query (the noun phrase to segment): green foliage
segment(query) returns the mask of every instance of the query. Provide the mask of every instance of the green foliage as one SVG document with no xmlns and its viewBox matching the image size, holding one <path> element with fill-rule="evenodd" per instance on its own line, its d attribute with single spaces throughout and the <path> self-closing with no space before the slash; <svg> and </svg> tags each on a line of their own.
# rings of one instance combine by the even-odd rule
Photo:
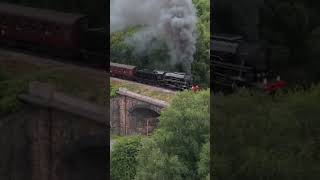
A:
<svg viewBox="0 0 320 180">
<path fill-rule="evenodd" d="M 116 92 L 118 89 L 119 88 L 111 84 L 110 85 L 110 98 L 112 98 L 116 96 L 117 96 Z"/>
<path fill-rule="evenodd" d="M 18 102 L 17 96 L 26 89 L 26 88 L 27 83 L 22 80 L 13 80 L 9 79 L 10 76 L 8 72 L 1 66 L 0 67 L 0 116 L 4 114 L 11 113 L 17 111 L 20 105 L 19 100 Z"/>
<path fill-rule="evenodd" d="M 214 119 L 211 126 L 212 132 L 213 152 L 214 156 L 212 162 L 214 177 L 219 180 L 236 179 L 243 179 L 254 180 L 258 179 L 269 180 L 275 180 L 279 179 L 283 180 L 320 179 L 319 157 L 320 150 L 319 146 L 320 128 L 319 114 L 320 88 L 319 84 L 306 91 L 300 90 L 293 90 L 287 93 L 280 93 L 273 97 L 263 94 L 245 91 L 228 96 L 215 96 L 214 99 L 215 104 L 212 108 Z"/>
<path fill-rule="evenodd" d="M 177 156 L 168 154 L 161 152 L 160 148 L 158 148 L 156 143 L 153 138 L 145 138 L 142 142 L 142 147 L 137 157 L 138 164 L 137 169 L 137 174 L 135 178 L 137 180 L 147 180 L 151 179 L 158 180 L 172 179 L 179 180 L 183 180 L 183 174 L 187 173 L 187 168 L 181 162 Z"/>
<path fill-rule="evenodd" d="M 114 180 L 133 180 L 136 174 L 136 165 L 137 163 L 136 156 L 138 152 L 140 145 L 141 137 L 137 136 L 132 136 L 130 137 L 123 137 L 117 138 L 116 143 L 115 143 L 111 153 L 111 178 Z"/>
<path fill-rule="evenodd" d="M 197 25 L 197 29 L 198 37 L 196 47 L 197 48 L 195 56 L 195 60 L 193 64 L 192 65 L 192 71 L 193 77 L 195 82 L 201 84 L 201 86 L 209 87 L 210 69 L 210 65 L 209 67 L 210 61 L 210 1 L 206 0 L 193 0 L 193 4 L 194 3 L 197 10 L 198 21 Z"/>
<path fill-rule="evenodd" d="M 4 66 L 3 68 L 0 64 L 0 82 L 5 80 L 8 79 L 8 73 L 5 71 Z"/>
<path fill-rule="evenodd" d="M 198 162 L 202 159 L 200 165 L 201 167 L 199 172 L 204 173 L 209 172 L 201 164 L 205 162 L 204 153 L 201 155 L 203 145 L 209 141 L 209 99 L 210 94 L 208 90 L 197 93 L 189 92 L 182 92 L 173 99 L 170 106 L 161 113 L 159 126 L 150 139 L 143 141 L 141 149 L 138 156 L 138 164 L 137 179 L 152 179 L 160 177 L 165 177 L 168 179 L 201 179 L 203 174 L 199 175 L 197 170 L 198 168 Z"/>
<path fill-rule="evenodd" d="M 5 81 L 0 81 L 0 115 L 1 115 L 14 112 L 18 110 L 20 105 L 20 103 L 18 100 L 18 95 L 24 91 L 27 87 L 27 83 L 22 80 L 9 80 Z"/>
<path fill-rule="evenodd" d="M 210 173 L 209 169 L 210 161 L 210 144 L 209 142 L 205 144 L 204 144 L 201 151 L 199 160 L 198 165 L 198 172 L 200 178 L 201 176 L 201 179 L 205 179 L 209 180 Z"/>
</svg>

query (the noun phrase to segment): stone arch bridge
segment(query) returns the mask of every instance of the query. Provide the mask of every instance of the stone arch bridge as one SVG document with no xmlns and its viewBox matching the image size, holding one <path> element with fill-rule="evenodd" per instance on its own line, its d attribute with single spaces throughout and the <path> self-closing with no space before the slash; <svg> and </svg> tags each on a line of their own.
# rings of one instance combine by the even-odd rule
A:
<svg viewBox="0 0 320 180">
<path fill-rule="evenodd" d="M 111 131 L 116 134 L 122 135 L 126 135 L 141 134 L 147 135 L 152 132 L 152 131 L 156 126 L 158 122 L 158 118 L 162 110 L 169 105 L 167 102 L 156 99 L 131 92 L 125 89 L 120 88 L 117 92 L 117 97 L 112 99 L 110 105 L 110 116 L 111 122 L 110 120 Z"/>
<path fill-rule="evenodd" d="M 60 92 L 50 85 L 37 82 L 32 82 L 29 86 L 29 90 L 18 97 L 21 102 L 19 111 L 0 118 L 0 132 L 2 139 L 7 141 L 0 141 L 1 148 L 0 159 L 0 164 L 7 168 L 0 168 L 0 179 L 31 180 L 76 180 L 103 179 L 108 176 L 107 169 L 109 158 L 108 148 L 109 129 L 107 121 L 109 109 L 106 108 Z"/>
</svg>

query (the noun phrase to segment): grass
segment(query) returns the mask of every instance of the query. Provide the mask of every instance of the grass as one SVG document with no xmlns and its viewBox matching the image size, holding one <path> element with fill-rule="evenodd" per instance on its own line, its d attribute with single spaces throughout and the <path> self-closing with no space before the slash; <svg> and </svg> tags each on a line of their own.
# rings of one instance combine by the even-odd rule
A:
<svg viewBox="0 0 320 180">
<path fill-rule="evenodd" d="M 150 88 L 150 87 L 137 84 L 133 84 L 115 80 L 112 80 L 111 83 L 111 87 L 114 87 L 111 89 L 113 89 L 125 88 L 132 92 L 140 94 L 146 96 L 161 100 L 168 102 L 170 102 L 175 95 L 176 94 L 161 91 Z"/>
<path fill-rule="evenodd" d="M 11 109 L 15 109 L 18 105 L 16 96 L 27 89 L 29 82 L 34 81 L 38 81 L 51 84 L 59 91 L 72 96 L 78 97 L 84 100 L 100 105 L 105 105 L 107 94 L 106 95 L 107 81 L 106 76 L 99 76 L 96 74 L 92 74 L 89 72 L 85 72 L 75 69 L 69 69 L 65 67 L 49 65 L 50 64 L 35 64 L 19 60 L 15 57 L 6 57 L 2 56 L 0 59 L 0 96 L 1 100 L 0 105 L 4 111 Z M 118 81 L 111 81 L 111 97 L 116 96 L 115 92 L 121 87 L 136 93 L 169 102 L 175 94 L 154 90 L 147 86 L 143 86 L 136 84 L 127 83 Z"/>
<path fill-rule="evenodd" d="M 84 100 L 101 105 L 104 105 L 106 101 L 106 80 L 105 76 L 98 77 L 96 74 L 85 73 L 77 70 L 46 65 L 38 65 L 25 62 L 19 60 L 11 57 L 0 57 L 0 67 L 6 71 L 0 71 L 0 82 L 2 77 L 6 76 L 6 83 L 11 82 L 10 87 L 6 87 L 7 91 L 11 91 L 10 88 L 16 86 L 14 82 L 20 82 L 24 85 L 18 86 L 22 88 L 20 91 L 14 91 L 16 92 L 20 92 L 27 87 L 28 83 L 32 81 L 38 81 L 52 84 L 57 90 L 72 96 L 78 97 Z"/>
</svg>

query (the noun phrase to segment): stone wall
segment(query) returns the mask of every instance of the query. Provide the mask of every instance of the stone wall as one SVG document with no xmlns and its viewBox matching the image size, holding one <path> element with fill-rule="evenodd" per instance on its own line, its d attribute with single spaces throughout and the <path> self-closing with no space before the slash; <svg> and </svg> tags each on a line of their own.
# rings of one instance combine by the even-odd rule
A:
<svg viewBox="0 0 320 180">
<path fill-rule="evenodd" d="M 105 107 L 100 107 L 80 100 L 55 91 L 52 87 L 39 83 L 32 83 L 29 89 L 29 93 L 19 96 L 24 105 L 21 112 L 7 117 L 0 120 L 1 138 L 6 141 L 1 141 L 3 147 L 0 160 L 1 164 L 0 171 L 0 179 L 5 179 L 24 180 L 28 179 L 37 180 L 77 180 L 100 179 L 107 179 L 108 176 L 109 148 L 107 143 L 109 138 L 107 118 L 107 112 Z"/>
<path fill-rule="evenodd" d="M 5 117 L 0 118 L 0 179 L 3 180 L 11 179 L 18 180 L 31 180 L 32 173 L 31 172 L 31 144 L 32 140 L 31 133 L 31 125 L 28 120 L 27 116 L 27 112 L 23 111 L 13 114 L 9 115 Z"/>
<path fill-rule="evenodd" d="M 119 102 L 121 98 L 120 97 L 116 97 L 111 99 L 110 100 L 110 130 L 112 134 L 120 134 L 120 113 Z"/>
</svg>

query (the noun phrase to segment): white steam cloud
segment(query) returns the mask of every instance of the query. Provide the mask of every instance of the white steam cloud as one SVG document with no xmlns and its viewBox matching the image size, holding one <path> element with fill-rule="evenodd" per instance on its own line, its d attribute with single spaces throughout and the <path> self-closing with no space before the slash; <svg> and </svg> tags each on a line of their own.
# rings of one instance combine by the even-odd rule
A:
<svg viewBox="0 0 320 180">
<path fill-rule="evenodd" d="M 110 28 L 111 33 L 114 32 L 123 30 L 131 26 L 143 25 L 145 28 L 135 34 L 131 38 L 126 41 L 129 44 L 134 45 L 136 50 L 141 53 L 151 48 L 156 46 L 155 41 L 161 37 L 166 43 L 170 51 L 171 60 L 172 64 L 182 63 L 184 71 L 190 74 L 191 72 L 191 64 L 193 61 L 193 57 L 196 50 L 195 43 L 196 45 L 196 23 L 197 21 L 196 10 L 192 3 L 192 0 L 111 0 L 111 10 Z"/>
</svg>

